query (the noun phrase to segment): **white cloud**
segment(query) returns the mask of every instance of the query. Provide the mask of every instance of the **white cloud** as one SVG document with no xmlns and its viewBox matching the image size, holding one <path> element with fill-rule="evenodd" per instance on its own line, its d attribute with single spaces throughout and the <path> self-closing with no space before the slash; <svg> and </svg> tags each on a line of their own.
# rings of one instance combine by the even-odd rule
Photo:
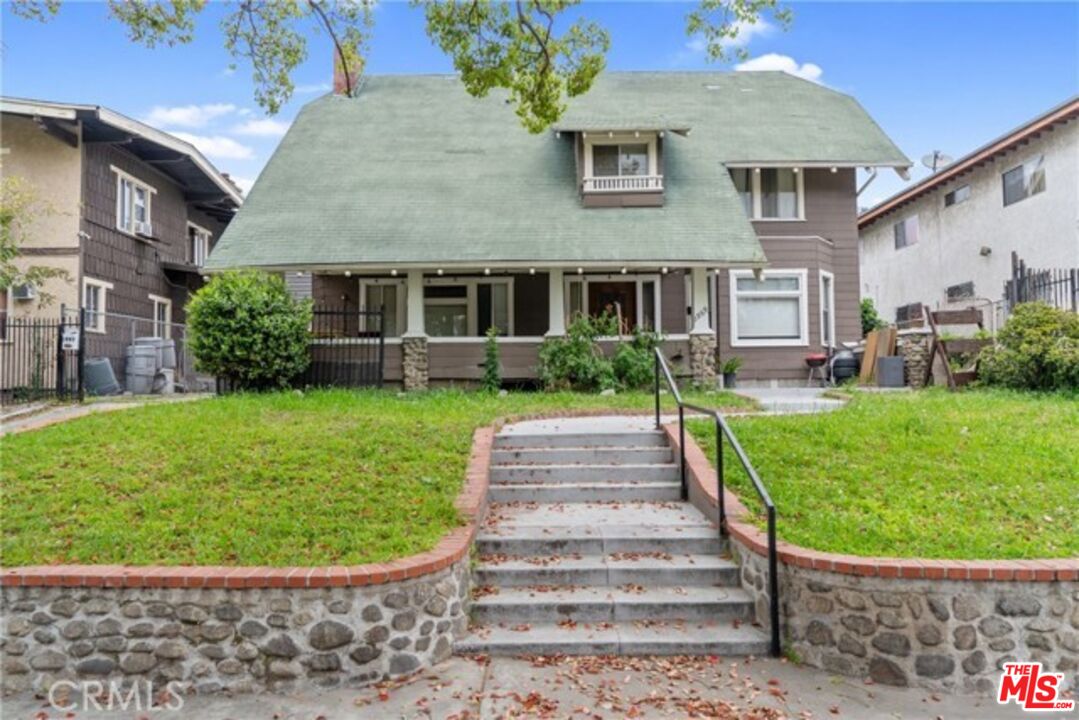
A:
<svg viewBox="0 0 1079 720">
<path fill-rule="evenodd" d="M 818 84 L 823 73 L 822 67 L 812 63 L 806 63 L 800 64 L 789 56 L 772 53 L 768 53 L 738 64 L 734 67 L 736 71 L 781 71 L 789 74 Z"/>
<path fill-rule="evenodd" d="M 199 128 L 205 126 L 217 118 L 233 113 L 237 110 L 236 105 L 225 103 L 177 106 L 156 106 L 152 108 L 145 120 L 148 124 L 161 127 L 180 127 Z"/>
<path fill-rule="evenodd" d="M 174 132 L 175 136 L 192 144 L 207 156 L 217 159 L 248 159 L 253 157 L 253 149 L 231 138 L 219 135 L 211 136 L 205 136 L 179 132 Z"/>
<path fill-rule="evenodd" d="M 242 135 L 264 137 L 279 137 L 284 135 L 290 126 L 289 122 L 282 121 L 270 118 L 252 119 L 235 126 L 231 131 L 237 134 Z"/>
<path fill-rule="evenodd" d="M 724 49 L 739 48 L 745 47 L 756 37 L 765 37 L 771 34 L 775 29 L 774 25 L 762 19 L 755 23 L 740 21 L 734 24 L 738 32 L 735 37 L 723 39 L 721 43 Z M 706 39 L 701 33 L 691 37 L 685 44 L 683 49 L 676 53 L 672 61 L 673 65 L 683 65 L 703 59 L 706 53 L 708 44 Z"/>
<path fill-rule="evenodd" d="M 324 83 L 305 84 L 296 86 L 294 91 L 298 94 L 309 94 L 329 92 L 332 87 L 330 83 Z"/>
</svg>

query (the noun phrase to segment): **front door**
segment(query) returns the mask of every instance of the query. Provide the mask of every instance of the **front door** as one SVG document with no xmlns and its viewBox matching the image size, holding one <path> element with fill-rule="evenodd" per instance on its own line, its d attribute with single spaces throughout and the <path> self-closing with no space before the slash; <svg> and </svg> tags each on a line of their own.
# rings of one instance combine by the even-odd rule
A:
<svg viewBox="0 0 1079 720">
<path fill-rule="evenodd" d="M 637 320 L 636 295 L 636 283 L 621 281 L 589 281 L 588 286 L 588 310 L 590 315 L 599 317 L 604 311 L 619 317 L 621 332 L 628 333 L 636 326 Z"/>
</svg>

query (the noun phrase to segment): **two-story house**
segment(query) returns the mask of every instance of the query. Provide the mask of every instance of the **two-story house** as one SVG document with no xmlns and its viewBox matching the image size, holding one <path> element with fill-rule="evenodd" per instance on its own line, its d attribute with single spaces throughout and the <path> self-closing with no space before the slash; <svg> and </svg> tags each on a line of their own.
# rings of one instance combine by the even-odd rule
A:
<svg viewBox="0 0 1079 720">
<path fill-rule="evenodd" d="M 533 135 L 523 129 L 503 94 L 472 98 L 456 76 L 367 76 L 353 97 L 330 93 L 303 108 L 208 261 L 209 271 L 244 266 L 308 277 L 315 301 L 358 308 L 385 308 L 385 380 L 411 386 L 477 379 L 482 371 L 484 332 L 493 325 L 499 329 L 504 379 L 535 379 L 539 346 L 546 337 L 562 335 L 577 313 L 617 312 L 624 328 L 649 327 L 665 336 L 665 353 L 701 382 L 714 382 L 716 357 L 742 356 L 744 378 L 759 381 L 805 381 L 805 356 L 842 341 L 859 339 L 856 168 L 906 168 L 910 163 L 851 96 L 780 73 L 630 73 L 605 73 L 550 131 Z"/>
<path fill-rule="evenodd" d="M 1005 281 L 1011 277 L 1011 253 L 1017 253 L 1029 266 L 1039 268 L 1079 268 L 1079 98 L 1074 98 L 993 140 L 863 213 L 859 218 L 862 296 L 872 298 L 884 318 L 903 321 L 920 315 L 922 304 L 934 308 L 983 306 L 1002 300 Z M 990 324 L 995 320 L 994 313 L 983 313 Z"/>
<path fill-rule="evenodd" d="M 129 327 L 133 319 L 145 319 L 136 332 L 167 337 L 171 323 L 184 322 L 183 308 L 191 292 L 202 284 L 202 264 L 243 199 L 238 188 L 189 143 L 103 107 L 8 98 L 0 98 L 0 166 L 4 175 L 19 179 L 20 186 L 33 200 L 29 214 L 22 221 L 18 264 L 56 267 L 66 274 L 49 280 L 42 288 L 10 288 L 2 294 L 3 312 L 10 317 L 58 317 L 62 306 L 68 309 L 86 308 L 86 332 L 104 336 Z M 43 291 L 54 298 L 50 305 L 38 302 Z"/>
</svg>

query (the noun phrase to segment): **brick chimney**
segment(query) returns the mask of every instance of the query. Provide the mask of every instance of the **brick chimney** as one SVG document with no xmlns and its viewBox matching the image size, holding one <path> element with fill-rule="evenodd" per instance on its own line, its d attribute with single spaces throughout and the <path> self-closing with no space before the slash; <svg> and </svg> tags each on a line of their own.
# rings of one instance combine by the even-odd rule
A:
<svg viewBox="0 0 1079 720">
<path fill-rule="evenodd" d="M 358 74 L 354 69 L 349 75 L 350 83 L 346 83 L 346 72 L 338 54 L 335 49 L 333 54 L 334 60 L 334 74 L 333 91 L 335 95 L 347 95 L 347 89 L 350 84 L 354 93 L 357 88 Z"/>
</svg>

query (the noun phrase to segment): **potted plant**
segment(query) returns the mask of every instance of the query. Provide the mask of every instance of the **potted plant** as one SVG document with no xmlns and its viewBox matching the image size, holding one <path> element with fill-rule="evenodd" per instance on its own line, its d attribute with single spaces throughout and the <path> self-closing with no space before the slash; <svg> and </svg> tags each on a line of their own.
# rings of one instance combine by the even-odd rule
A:
<svg viewBox="0 0 1079 720">
<path fill-rule="evenodd" d="M 728 389 L 736 387 L 736 378 L 738 370 L 742 367 L 743 360 L 736 356 L 728 359 L 721 364 L 720 370 L 723 377 L 723 386 Z"/>
</svg>

